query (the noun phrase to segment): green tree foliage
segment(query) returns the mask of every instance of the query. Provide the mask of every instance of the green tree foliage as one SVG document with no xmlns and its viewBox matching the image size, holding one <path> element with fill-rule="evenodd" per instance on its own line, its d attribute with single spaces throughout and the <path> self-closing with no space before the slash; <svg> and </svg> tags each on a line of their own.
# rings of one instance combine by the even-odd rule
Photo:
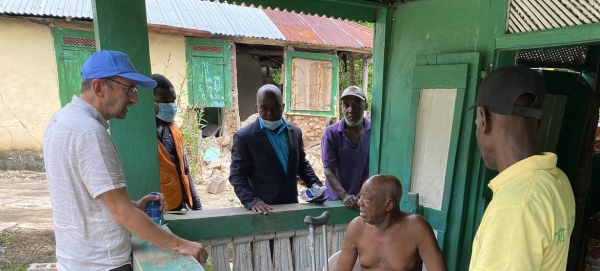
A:
<svg viewBox="0 0 600 271">
<path fill-rule="evenodd" d="M 344 66 L 344 61 L 340 59 L 339 87 L 339 93 L 340 97 L 343 91 L 343 90 L 352 85 L 351 84 L 350 79 L 350 70 L 349 65 L 352 64 L 348 61 L 345 62 L 348 67 L 345 71 Z M 362 88 L 362 82 L 363 80 L 362 76 L 363 64 L 363 60 L 361 59 L 359 60 L 355 60 L 353 64 L 355 68 L 355 85 Z M 372 64 L 368 63 L 368 78 L 367 89 L 365 89 L 367 98 L 367 102 L 370 106 L 371 101 L 372 91 L 372 87 L 373 69 Z"/>
</svg>

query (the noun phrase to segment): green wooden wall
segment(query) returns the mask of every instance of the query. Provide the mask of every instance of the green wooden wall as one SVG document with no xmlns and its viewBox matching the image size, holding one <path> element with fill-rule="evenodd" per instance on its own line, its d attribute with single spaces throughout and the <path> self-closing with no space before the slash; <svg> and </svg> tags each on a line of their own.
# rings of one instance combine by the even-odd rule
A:
<svg viewBox="0 0 600 271">
<path fill-rule="evenodd" d="M 490 1 L 470 0 L 456 0 L 449 4 L 444 0 L 413 1 L 398 6 L 392 13 L 393 18 L 391 27 L 389 59 L 382 103 L 381 125 L 379 162 L 378 171 L 395 175 L 400 177 L 410 173 L 406 166 L 412 164 L 411 158 L 414 141 L 410 141 L 414 128 L 410 125 L 412 102 L 418 93 L 413 90 L 413 74 L 418 56 L 429 55 L 438 55 L 480 52 L 483 63 L 487 63 L 493 57 L 495 33 L 490 33 L 490 29 L 497 29 L 492 25 L 498 21 L 486 16 L 480 16 L 491 10 Z M 462 189 L 452 191 L 452 197 L 465 199 L 456 204 L 452 204 L 448 211 L 448 232 L 462 233 L 457 236 L 446 236 L 443 249 L 450 270 L 468 270 L 472 239 L 483 211 L 481 197 L 483 187 L 480 158 L 474 136 L 474 129 L 465 126 L 473 123 L 474 117 L 473 112 L 465 112 L 457 153 L 455 175 L 461 177 L 456 181 L 465 183 L 460 185 Z M 482 67 L 471 67 L 475 74 L 488 65 L 482 63 Z M 463 103 L 465 107 L 472 102 L 473 96 Z M 482 41 L 482 36 L 489 38 Z"/>
</svg>

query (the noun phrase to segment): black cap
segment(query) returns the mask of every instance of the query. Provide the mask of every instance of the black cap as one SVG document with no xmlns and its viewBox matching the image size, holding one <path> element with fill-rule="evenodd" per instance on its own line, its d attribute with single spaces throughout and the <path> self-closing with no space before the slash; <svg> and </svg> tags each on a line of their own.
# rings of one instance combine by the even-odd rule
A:
<svg viewBox="0 0 600 271">
<path fill-rule="evenodd" d="M 476 107 L 483 107 L 494 113 L 504 115 L 510 115 L 537 118 L 542 118 L 543 110 L 542 110 L 547 90 L 544 80 L 540 73 L 524 66 L 510 66 L 497 69 L 491 72 L 485 77 L 481 83 L 476 103 L 466 110 L 470 110 Z M 532 94 L 535 98 L 534 103 L 527 107 L 516 106 L 516 101 L 524 94 Z"/>
</svg>

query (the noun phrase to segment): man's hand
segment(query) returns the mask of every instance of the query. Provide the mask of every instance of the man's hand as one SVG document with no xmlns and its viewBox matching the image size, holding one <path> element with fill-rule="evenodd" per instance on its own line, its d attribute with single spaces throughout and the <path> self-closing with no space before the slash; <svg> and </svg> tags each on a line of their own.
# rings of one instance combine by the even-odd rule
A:
<svg viewBox="0 0 600 271">
<path fill-rule="evenodd" d="M 137 202 L 133 202 L 134 206 L 144 212 L 146 212 L 146 206 L 149 201 L 160 201 L 160 209 L 163 214 L 165 210 L 165 202 L 164 195 L 161 193 L 157 193 L 157 195 L 152 195 L 148 194 L 138 201 Z"/>
<path fill-rule="evenodd" d="M 176 251 L 177 253 L 185 255 L 190 255 L 194 257 L 195 259 L 201 263 L 206 263 L 208 255 L 206 250 L 201 243 L 188 241 L 185 241 L 182 246 L 177 248 Z"/>
<path fill-rule="evenodd" d="M 256 213 L 260 213 L 266 215 L 272 211 L 273 209 L 271 206 L 261 201 L 260 201 L 251 207 L 251 210 L 255 212 Z"/>
<path fill-rule="evenodd" d="M 354 195 L 352 195 L 346 194 L 342 199 L 343 202 L 348 208 L 353 209 L 357 208 L 358 206 L 358 197 Z"/>
</svg>

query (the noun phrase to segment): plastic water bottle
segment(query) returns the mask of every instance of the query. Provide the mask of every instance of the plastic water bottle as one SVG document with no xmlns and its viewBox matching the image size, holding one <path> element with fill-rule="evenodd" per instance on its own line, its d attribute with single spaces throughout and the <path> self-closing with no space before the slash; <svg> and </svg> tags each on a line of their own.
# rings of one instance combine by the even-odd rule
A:
<svg viewBox="0 0 600 271">
<path fill-rule="evenodd" d="M 160 208 L 160 201 L 149 201 L 146 206 L 146 212 L 149 217 L 156 223 L 159 225 L 161 225 L 162 216 Z M 150 195 L 157 195 L 157 193 L 155 192 L 151 192 Z"/>
<path fill-rule="evenodd" d="M 314 199 L 315 198 L 319 197 L 324 194 L 324 193 L 327 188 L 326 186 L 315 186 L 310 188 L 304 189 L 300 192 L 300 196 L 302 200 L 306 201 L 310 201 Z"/>
</svg>

